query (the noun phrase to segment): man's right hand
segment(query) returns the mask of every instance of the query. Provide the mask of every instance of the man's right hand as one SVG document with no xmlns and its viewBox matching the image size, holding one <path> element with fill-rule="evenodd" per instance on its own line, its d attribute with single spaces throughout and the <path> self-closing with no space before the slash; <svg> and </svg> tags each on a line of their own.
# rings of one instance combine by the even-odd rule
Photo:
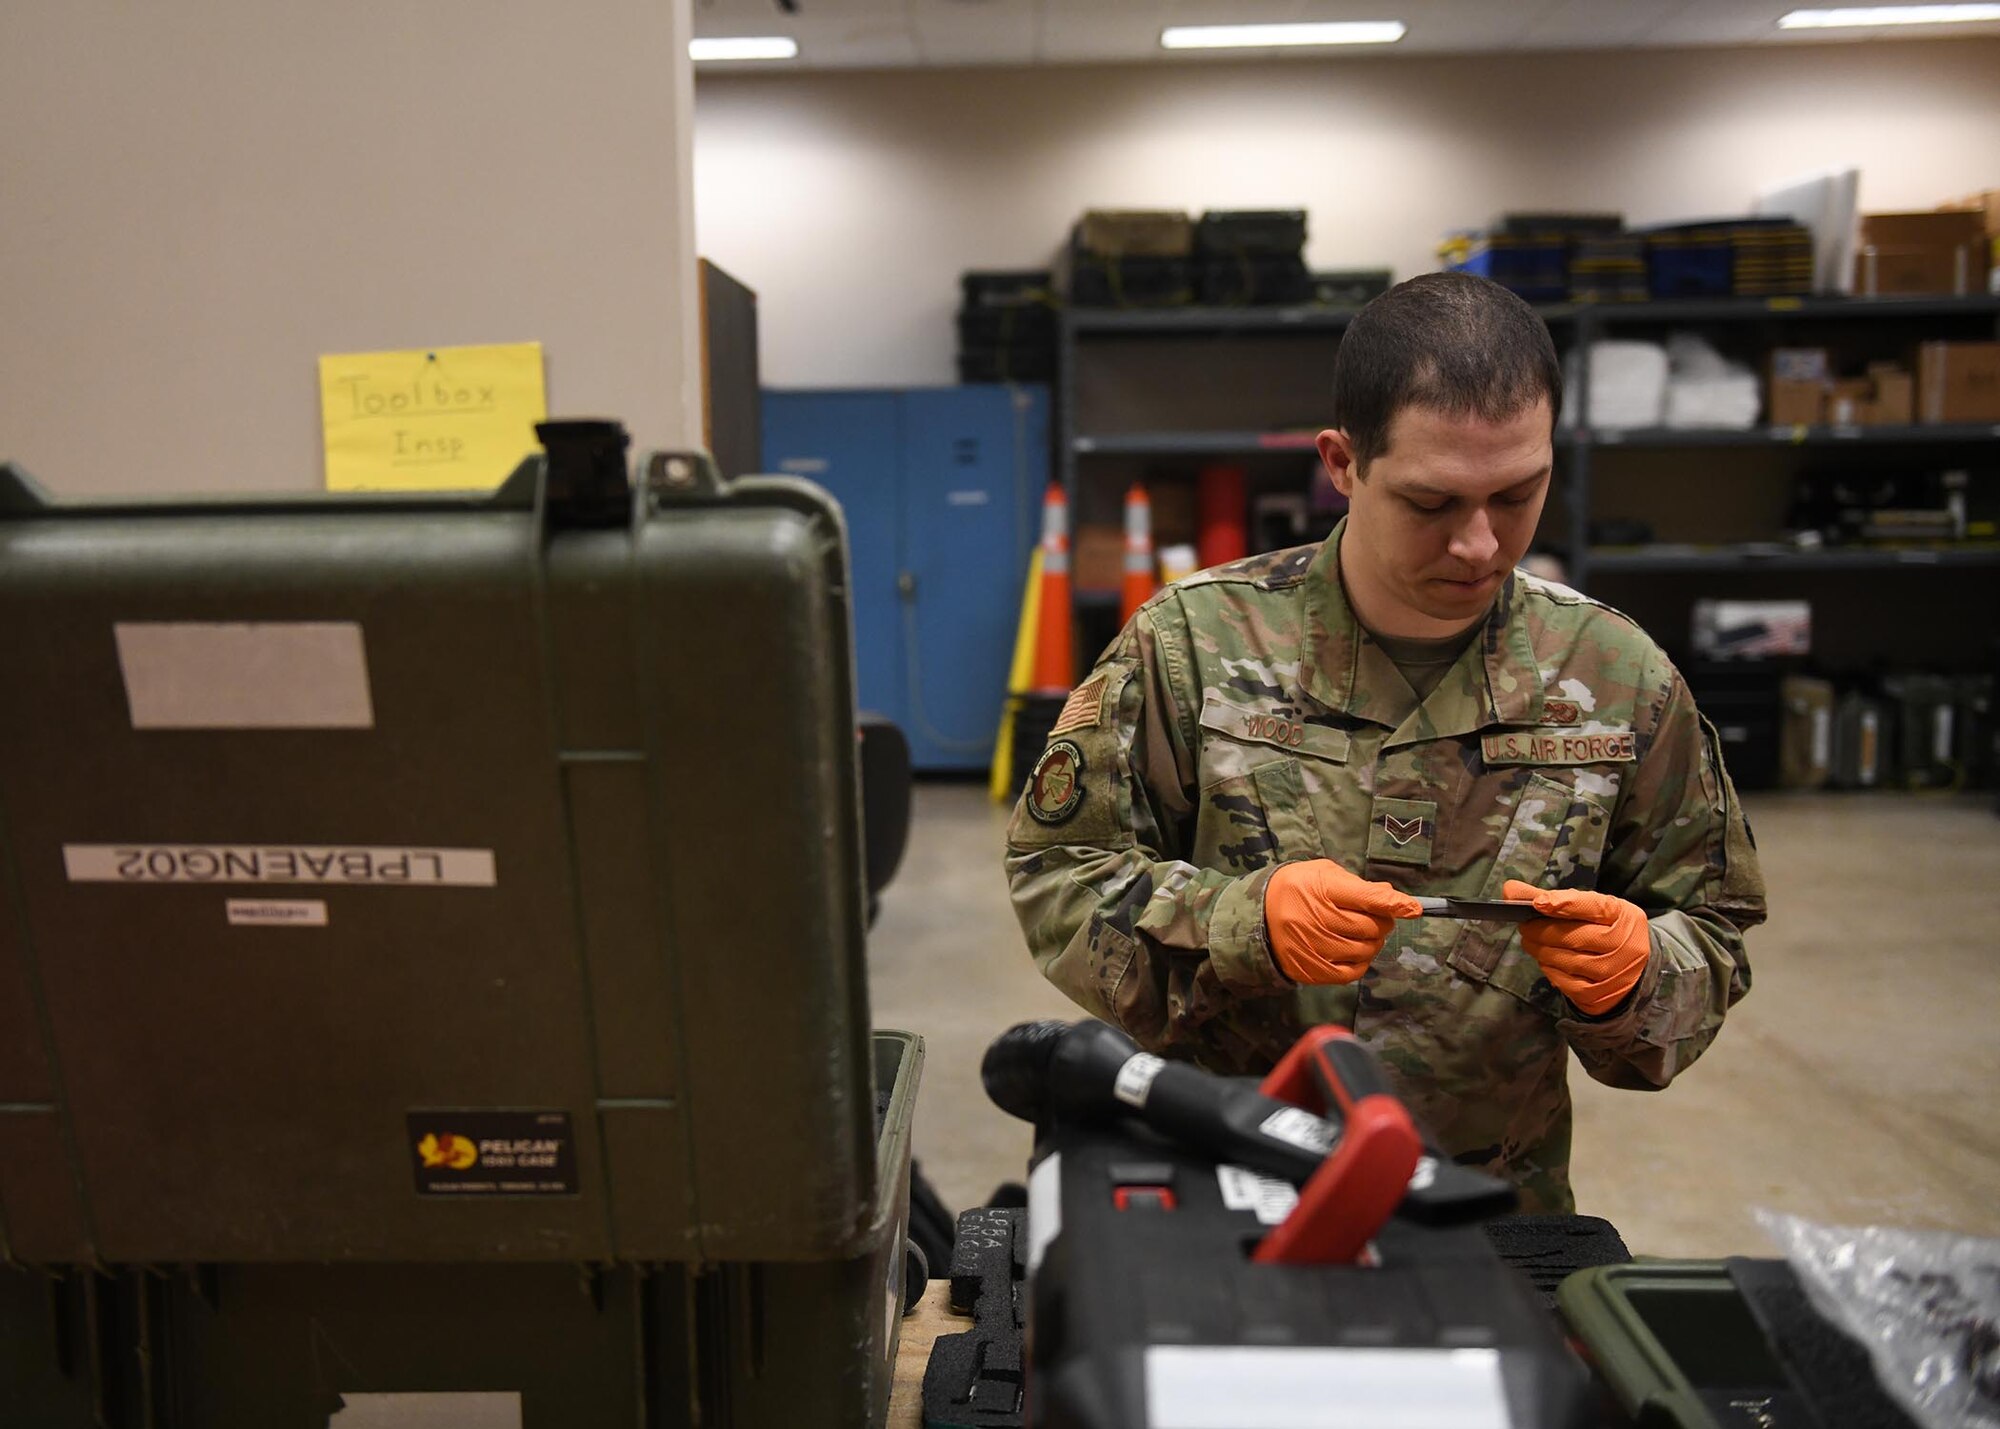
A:
<svg viewBox="0 0 2000 1429">
<path fill-rule="evenodd" d="M 1296 984 L 1347 984 L 1359 979 L 1382 947 L 1396 919 L 1420 916 L 1421 903 L 1386 883 L 1365 881 L 1331 860 L 1318 859 L 1283 863 L 1273 873 L 1266 888 L 1264 913 L 1269 945 L 1279 969 Z"/>
</svg>

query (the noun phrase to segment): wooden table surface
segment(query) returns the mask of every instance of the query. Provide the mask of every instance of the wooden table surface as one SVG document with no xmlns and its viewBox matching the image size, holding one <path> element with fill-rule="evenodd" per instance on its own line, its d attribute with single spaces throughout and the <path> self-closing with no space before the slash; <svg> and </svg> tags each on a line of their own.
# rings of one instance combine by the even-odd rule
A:
<svg viewBox="0 0 2000 1429">
<path fill-rule="evenodd" d="M 949 1307 L 949 1280 L 932 1280 L 915 1313 L 902 1320 L 886 1423 L 887 1429 L 922 1429 L 922 1382 L 934 1342 L 941 1336 L 969 1331 L 974 1323 L 971 1317 L 955 1314 Z"/>
</svg>

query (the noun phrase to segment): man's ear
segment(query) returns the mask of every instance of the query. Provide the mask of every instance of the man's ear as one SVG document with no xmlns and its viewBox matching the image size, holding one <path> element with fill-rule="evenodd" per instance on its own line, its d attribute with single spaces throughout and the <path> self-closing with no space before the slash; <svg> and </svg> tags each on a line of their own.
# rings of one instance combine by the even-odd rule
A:
<svg viewBox="0 0 2000 1429">
<path fill-rule="evenodd" d="M 1316 444 L 1323 465 L 1337 490 L 1343 495 L 1351 498 L 1354 484 L 1360 477 L 1359 464 L 1352 441 L 1344 430 L 1328 429 L 1319 433 Z"/>
</svg>

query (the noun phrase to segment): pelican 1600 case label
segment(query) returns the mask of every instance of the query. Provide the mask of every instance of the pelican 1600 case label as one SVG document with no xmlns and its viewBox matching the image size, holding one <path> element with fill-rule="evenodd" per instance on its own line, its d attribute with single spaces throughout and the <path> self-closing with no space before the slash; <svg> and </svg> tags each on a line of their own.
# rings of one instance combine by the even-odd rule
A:
<svg viewBox="0 0 2000 1429">
<path fill-rule="evenodd" d="M 407 1113 L 408 1137 L 419 1195 L 474 1196 L 568 1195 L 577 1193 L 574 1140 L 567 1111 L 509 1110 L 426 1110 Z"/>
</svg>

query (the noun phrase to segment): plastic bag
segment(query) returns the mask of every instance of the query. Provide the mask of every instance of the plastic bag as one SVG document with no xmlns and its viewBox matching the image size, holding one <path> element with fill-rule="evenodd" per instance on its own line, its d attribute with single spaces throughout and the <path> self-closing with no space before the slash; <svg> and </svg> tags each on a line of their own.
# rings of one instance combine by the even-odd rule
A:
<svg viewBox="0 0 2000 1429">
<path fill-rule="evenodd" d="M 1757 1220 L 1783 1251 L 1817 1311 L 1867 1349 L 1881 1386 L 1926 1429 L 2000 1429 L 2000 1241 L 1946 1233 L 1826 1226 L 1759 1209 Z"/>
<path fill-rule="evenodd" d="M 1755 425 L 1762 408 L 1762 386 L 1756 375 L 1744 364 L 1725 358 L 1713 345 L 1695 333 L 1677 332 L 1670 335 L 1665 345 L 1669 368 L 1663 415 L 1663 425 L 1678 428 L 1714 428 L 1746 430 Z"/>
</svg>

